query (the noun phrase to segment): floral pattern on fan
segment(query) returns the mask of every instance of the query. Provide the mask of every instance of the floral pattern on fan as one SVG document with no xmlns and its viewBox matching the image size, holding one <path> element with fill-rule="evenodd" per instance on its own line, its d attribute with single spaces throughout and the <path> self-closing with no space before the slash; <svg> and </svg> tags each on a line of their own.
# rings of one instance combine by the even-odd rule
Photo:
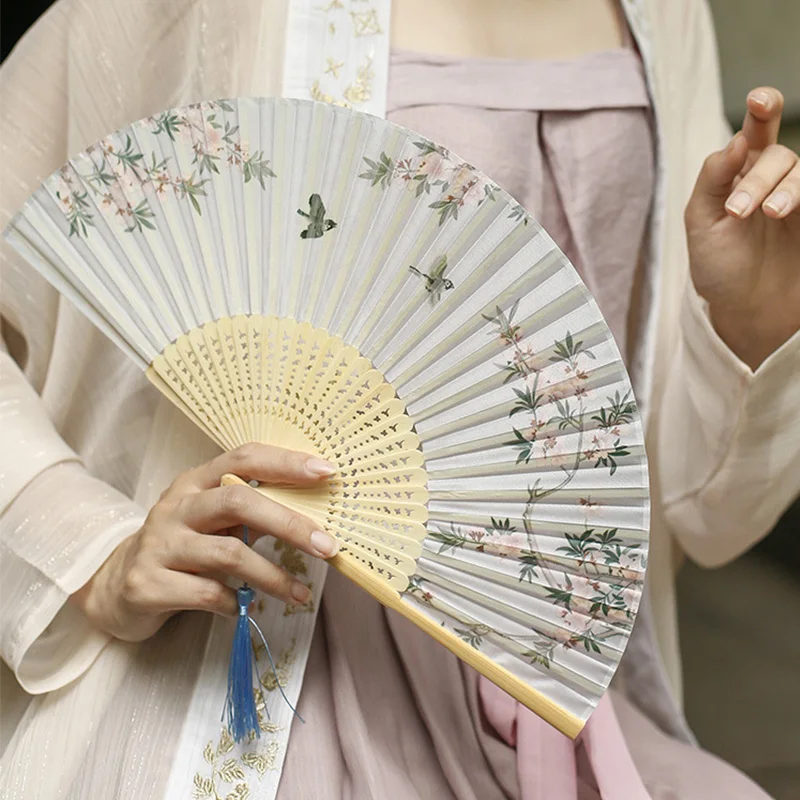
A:
<svg viewBox="0 0 800 800">
<path fill-rule="evenodd" d="M 530 518 L 534 500 L 526 506 L 523 531 L 519 531 L 507 520 L 492 520 L 491 527 L 463 529 L 451 524 L 448 529 L 428 532 L 428 539 L 439 544 L 439 555 L 455 548 L 465 548 L 518 562 L 518 582 L 531 584 L 538 583 L 541 597 L 561 608 L 561 625 L 553 627 L 550 633 L 532 630 L 528 635 L 508 633 L 457 615 L 454 610 L 437 603 L 436 598 L 417 577 L 412 578 L 407 592 L 422 602 L 459 620 L 453 631 L 478 650 L 486 636 L 505 641 L 505 647 L 514 650 L 524 641 L 528 650 L 519 654 L 530 662 L 550 669 L 557 652 L 582 647 L 585 651 L 601 654 L 604 643 L 616 638 L 625 639 L 630 633 L 638 606 L 646 565 L 646 554 L 640 544 L 624 544 L 616 529 L 600 530 L 588 527 L 580 534 L 564 534 L 567 544 L 556 548 L 563 557 L 546 556 L 537 548 L 535 530 Z M 565 570 L 565 566 L 574 570 L 572 574 Z"/>
<path fill-rule="evenodd" d="M 147 156 L 137 148 L 128 133 L 123 144 L 108 137 L 87 150 L 91 168 L 81 175 L 72 165 L 62 168 L 59 173 L 59 184 L 55 192 L 70 225 L 69 236 L 86 236 L 95 223 L 88 199 L 88 192 L 100 197 L 102 205 L 115 209 L 114 214 L 128 233 L 156 230 L 155 216 L 144 189 L 147 185 L 157 196 L 171 190 L 179 199 L 188 198 L 197 215 L 203 214 L 197 197 L 206 195 L 205 186 L 211 172 L 219 174 L 221 163 L 241 170 L 245 184 L 255 179 L 264 190 L 268 178 L 276 177 L 262 151 L 250 152 L 248 144 L 241 140 L 238 126 L 217 117 L 222 112 L 234 112 L 233 107 L 225 100 L 197 104 L 178 110 L 171 110 L 148 119 L 154 134 L 175 141 L 180 138 L 186 139 L 193 154 L 193 170 L 188 176 L 171 169 L 171 159 L 153 151 Z M 136 195 L 136 201 L 131 202 L 129 195 Z"/>
<path fill-rule="evenodd" d="M 513 348 L 513 357 L 501 368 L 508 373 L 506 381 L 523 378 L 525 389 L 513 389 L 518 400 L 509 413 L 510 418 L 520 412 L 531 414 L 529 426 L 523 429 L 514 428 L 515 448 L 519 449 L 518 462 L 528 463 L 534 456 L 565 467 L 566 477 L 564 482 L 548 490 L 548 494 L 565 487 L 583 461 L 610 468 L 610 474 L 614 476 L 620 459 L 631 454 L 621 442 L 619 425 L 632 422 L 636 408 L 628 393 L 608 399 L 609 407 L 602 406 L 591 419 L 598 423 L 589 445 L 583 450 L 579 446 L 574 454 L 562 456 L 558 451 L 558 443 L 553 426 L 559 431 L 574 430 L 582 440 L 586 430 L 584 401 L 587 391 L 584 384 L 590 376 L 581 367 L 581 360 L 595 359 L 594 353 L 568 331 L 564 339 L 555 343 L 553 355 L 538 358 L 529 347 L 522 348 L 519 327 L 512 321 L 518 307 L 516 303 L 507 315 L 499 308 L 493 317 L 484 317 L 496 325 L 501 341 Z M 545 388 L 539 388 L 542 366 L 547 362 L 564 364 L 564 380 Z M 546 419 L 540 417 L 541 409 L 546 403 L 555 404 L 558 413 Z"/>
<path fill-rule="evenodd" d="M 439 225 L 443 225 L 450 218 L 457 219 L 459 210 L 465 207 L 478 207 L 488 200 L 496 200 L 499 187 L 475 171 L 471 165 L 454 157 L 447 149 L 428 140 L 423 139 L 412 142 L 419 152 L 411 156 L 394 160 L 383 150 L 377 160 L 362 157 L 368 168 L 358 176 L 370 180 L 373 186 L 379 185 L 387 189 L 397 178 L 414 189 L 417 197 L 423 194 L 439 193 L 439 198 L 429 204 L 429 208 L 437 210 L 439 217 Z"/>
<path fill-rule="evenodd" d="M 582 647 L 587 653 L 605 654 L 610 641 L 616 639 L 623 641 L 629 636 L 638 604 L 639 588 L 633 584 L 613 584 L 603 589 L 599 582 L 593 582 L 581 576 L 566 575 L 562 586 L 555 584 L 546 589 L 551 603 L 562 606 L 562 626 L 552 626 L 551 632 L 531 629 L 525 634 L 505 632 L 460 614 L 449 605 L 439 602 L 432 592 L 428 591 L 424 580 L 413 577 L 407 592 L 428 607 L 440 612 L 456 622 L 452 629 L 458 636 L 477 650 L 481 650 L 485 640 L 498 644 L 505 650 L 515 653 L 531 665 L 550 669 L 555 665 L 557 653 Z M 613 627 L 598 622 L 599 611 L 607 621 L 615 623 Z"/>
<path fill-rule="evenodd" d="M 391 608 L 396 609 L 560 729 L 574 736 L 607 686 L 622 655 L 640 599 L 647 552 L 648 480 L 642 430 L 622 360 L 596 305 L 545 230 L 509 195 L 448 150 L 383 120 L 304 101 L 239 98 L 166 111 L 107 136 L 48 179 L 13 225 L 9 239 L 222 448 L 258 440 L 318 454 L 339 465 L 338 477 L 313 496 L 267 485 L 257 490 L 323 525 L 343 542 L 333 565 Z M 295 610 L 298 629 L 316 613 L 316 604 Z M 288 551 L 280 555 L 288 568 L 303 568 Z"/>
<path fill-rule="evenodd" d="M 535 505 L 569 487 L 582 465 L 608 469 L 611 477 L 632 453 L 623 440 L 622 427 L 633 423 L 637 409 L 629 393 L 610 397 L 593 413 L 587 413 L 589 374 L 583 366 L 596 358 L 592 350 L 568 331 L 563 338 L 538 354 L 525 342 L 520 325 L 515 321 L 520 302 L 516 301 L 507 312 L 498 307 L 493 314 L 483 316 L 509 356 L 497 368 L 506 373 L 504 383 L 521 382 L 522 388 L 511 386 L 515 399 L 507 415 L 512 421 L 518 414 L 529 414 L 530 424 L 523 429 L 512 425 L 517 464 L 535 461 L 561 469 L 562 477 L 555 485 L 544 486 L 539 478 L 529 485 L 519 527 L 507 518 L 492 518 L 489 526 L 467 527 L 453 523 L 428 530 L 426 544 L 437 546 L 437 556 L 460 550 L 501 557 L 517 564 L 516 582 L 529 585 L 530 593 L 560 609 L 559 619 L 521 633 L 504 631 L 463 614 L 438 598 L 435 589 L 427 584 L 425 570 L 412 577 L 406 593 L 429 608 L 449 618 L 445 623 L 463 640 L 480 651 L 485 640 L 519 656 L 533 666 L 551 670 L 558 654 L 581 647 L 588 654 L 608 655 L 609 642 L 623 642 L 629 637 L 638 607 L 647 563 L 646 546 L 624 540 L 618 528 L 589 526 L 588 515 L 601 504 L 587 497 L 580 500 L 587 513 L 587 523 L 582 531 L 560 531 L 564 543 L 547 553 L 536 538 Z M 571 431 L 579 441 L 562 454 L 558 451 L 562 433 Z M 544 373 L 561 367 L 556 380 L 544 378 Z M 544 413 L 555 405 L 556 414 Z"/>
</svg>

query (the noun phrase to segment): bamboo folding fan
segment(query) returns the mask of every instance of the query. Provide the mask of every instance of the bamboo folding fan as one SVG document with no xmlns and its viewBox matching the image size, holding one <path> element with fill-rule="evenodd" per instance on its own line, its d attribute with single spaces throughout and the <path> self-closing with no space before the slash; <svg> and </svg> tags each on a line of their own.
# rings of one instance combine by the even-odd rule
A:
<svg viewBox="0 0 800 800">
<path fill-rule="evenodd" d="M 648 480 L 642 432 L 629 381 L 610 331 L 572 266 L 528 213 L 492 181 L 439 145 L 387 121 L 337 107 L 304 101 L 240 98 L 175 109 L 133 124 L 90 147 L 45 181 L 12 221 L 5 236 L 42 274 L 143 369 L 154 384 L 224 449 L 256 440 L 311 453 L 337 464 L 338 473 L 318 490 L 257 489 L 307 516 L 340 540 L 341 551 L 329 562 L 386 605 L 404 615 L 564 733 L 575 737 L 607 687 L 628 641 L 641 594 L 647 554 Z"/>
</svg>

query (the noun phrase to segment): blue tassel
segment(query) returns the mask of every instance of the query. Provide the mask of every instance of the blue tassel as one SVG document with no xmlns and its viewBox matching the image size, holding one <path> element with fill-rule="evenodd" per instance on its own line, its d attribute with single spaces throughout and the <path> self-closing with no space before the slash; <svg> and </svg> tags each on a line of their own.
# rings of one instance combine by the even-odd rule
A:
<svg viewBox="0 0 800 800">
<path fill-rule="evenodd" d="M 255 596 L 254 591 L 245 585 L 236 592 L 239 606 L 239 612 L 228 671 L 228 685 L 225 710 L 229 732 L 237 743 L 245 740 L 252 731 L 258 736 L 260 732 L 254 694 L 253 677 L 255 658 L 249 627 L 250 623 L 248 609 Z"/>
<path fill-rule="evenodd" d="M 236 591 L 239 611 L 229 665 L 227 694 L 223 715 L 231 735 L 236 742 L 242 742 L 252 734 L 260 739 L 260 729 L 254 691 L 254 673 L 258 682 L 258 666 L 250 635 L 250 624 L 255 628 L 263 644 L 277 684 L 283 698 L 298 719 L 303 720 L 287 698 L 279 682 L 275 665 L 268 645 L 260 628 L 248 614 L 248 610 L 255 597 L 255 592 L 246 583 Z M 244 527 L 244 543 L 248 543 L 248 529 Z"/>
</svg>

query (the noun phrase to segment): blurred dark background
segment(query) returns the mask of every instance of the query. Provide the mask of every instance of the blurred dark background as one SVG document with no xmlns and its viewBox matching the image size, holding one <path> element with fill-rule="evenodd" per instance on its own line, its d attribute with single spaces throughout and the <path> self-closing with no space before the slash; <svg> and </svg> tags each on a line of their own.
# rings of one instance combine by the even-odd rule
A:
<svg viewBox="0 0 800 800">
<path fill-rule="evenodd" d="M 15 43 L 27 29 L 52 3 L 48 0 L 5 0 L 0 6 L 0 58 L 4 60 Z"/>
<path fill-rule="evenodd" d="M 749 553 L 723 569 L 705 570 L 688 563 L 681 571 L 678 584 L 686 711 L 692 726 L 704 746 L 748 773 L 778 800 L 800 799 L 800 548 L 800 500 L 789 509 L 773 531 Z M 800 152 L 800 0 L 711 0 L 719 40 L 727 114 L 735 127 L 741 123 L 746 92 L 757 85 L 777 85 L 787 98 L 783 141 Z M 6 0 L 0 9 L 0 47 L 3 60 L 26 29 L 52 4 L 46 0 Z"/>
</svg>

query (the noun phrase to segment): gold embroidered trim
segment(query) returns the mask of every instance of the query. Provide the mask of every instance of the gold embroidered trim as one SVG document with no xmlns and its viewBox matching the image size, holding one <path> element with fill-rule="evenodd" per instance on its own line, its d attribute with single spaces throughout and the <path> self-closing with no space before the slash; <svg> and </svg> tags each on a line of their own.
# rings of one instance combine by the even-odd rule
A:
<svg viewBox="0 0 800 800">
<path fill-rule="evenodd" d="M 199 771 L 194 775 L 192 797 L 196 800 L 246 800 L 251 797 L 253 772 L 259 781 L 270 771 L 277 770 L 282 760 L 280 757 L 285 746 L 276 735 L 284 728 L 269 721 L 267 715 L 267 700 L 261 688 L 254 688 L 254 695 L 259 726 L 262 733 L 271 737 L 258 739 L 253 732 L 244 747 L 248 748 L 236 756 L 233 752 L 236 745 L 227 727 L 222 728 L 217 742 L 209 741 L 203 750 L 203 759 L 211 768 L 210 775 Z M 296 640 L 292 639 L 288 647 L 282 651 L 276 663 L 277 678 L 273 673 L 262 644 L 254 645 L 256 662 L 265 669 L 259 676 L 260 683 L 269 691 L 289 684 L 296 655 Z"/>
<path fill-rule="evenodd" d="M 383 34 L 383 30 L 380 25 L 376 10 L 372 9 L 365 12 L 350 12 L 354 25 L 354 32 L 357 37 L 371 36 Z"/>
<path fill-rule="evenodd" d="M 319 102 L 323 102 L 343 107 L 349 108 L 350 106 L 345 101 L 336 101 L 333 96 L 322 91 L 318 80 L 315 80 L 311 87 L 310 92 L 311 99 Z"/>
<path fill-rule="evenodd" d="M 371 96 L 371 83 L 375 76 L 372 66 L 372 61 L 371 57 L 367 57 L 365 64 L 358 69 L 356 81 L 346 88 L 344 92 L 344 96 L 347 101 L 355 104 L 365 102 L 369 100 Z"/>
<path fill-rule="evenodd" d="M 275 672 L 271 669 L 265 670 L 260 677 L 260 684 L 268 691 L 273 691 L 280 687 L 285 689 L 288 685 L 291 677 L 292 668 L 296 658 L 296 640 L 293 638 L 289 645 L 280 655 L 275 664 Z M 263 644 L 260 645 L 263 651 Z"/>
<path fill-rule="evenodd" d="M 308 572 L 307 564 L 301 552 L 297 549 L 280 540 L 276 539 L 274 543 L 274 551 L 280 553 L 279 566 L 288 572 L 293 575 L 306 575 Z"/>
<path fill-rule="evenodd" d="M 351 0 L 351 5 L 359 4 L 356 8 L 347 8 L 350 25 L 340 30 L 336 23 L 345 21 L 345 14 L 338 14 L 336 22 L 330 20 L 327 25 L 327 32 L 324 38 L 323 51 L 327 67 L 310 83 L 309 92 L 311 99 L 348 108 L 361 106 L 371 99 L 375 74 L 373 67 L 374 48 L 356 65 L 352 59 L 349 63 L 345 57 L 350 50 L 347 46 L 347 37 L 360 38 L 386 35 L 379 18 L 378 11 L 373 6 L 361 11 L 368 0 Z M 317 6 L 318 10 L 333 16 L 346 9 L 341 0 L 332 0 L 324 6 Z M 355 78 L 346 83 L 348 73 L 351 77 L 355 70 Z"/>
<path fill-rule="evenodd" d="M 344 66 L 344 62 L 337 62 L 329 56 L 326 60 L 328 65 L 325 70 L 325 74 L 331 74 L 334 78 L 338 79 L 340 69 Z"/>
</svg>

